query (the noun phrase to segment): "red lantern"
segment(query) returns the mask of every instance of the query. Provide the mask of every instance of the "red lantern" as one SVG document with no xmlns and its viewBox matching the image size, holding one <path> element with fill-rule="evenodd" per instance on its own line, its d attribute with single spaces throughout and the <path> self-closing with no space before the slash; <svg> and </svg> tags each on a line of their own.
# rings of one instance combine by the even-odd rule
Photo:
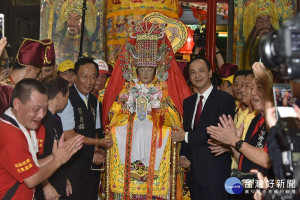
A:
<svg viewBox="0 0 300 200">
<path fill-rule="evenodd" d="M 207 11 L 202 9 L 199 9 L 195 7 L 190 7 L 190 8 L 193 12 L 193 14 L 195 18 L 201 20 L 199 21 L 203 21 L 207 19 Z"/>
<path fill-rule="evenodd" d="M 186 54 L 191 54 L 192 52 L 192 51 L 194 44 L 193 40 L 194 30 L 193 30 L 189 28 L 188 29 L 188 38 L 185 44 L 182 48 L 178 50 L 179 53 Z"/>
</svg>

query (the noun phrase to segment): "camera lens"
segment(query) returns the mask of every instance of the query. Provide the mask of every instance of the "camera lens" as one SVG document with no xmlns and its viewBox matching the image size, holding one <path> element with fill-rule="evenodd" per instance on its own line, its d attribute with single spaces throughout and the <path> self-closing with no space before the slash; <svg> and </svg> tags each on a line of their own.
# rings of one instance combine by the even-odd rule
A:
<svg viewBox="0 0 300 200">
<path fill-rule="evenodd" d="M 277 37 L 277 31 L 273 31 L 273 32 L 263 35 L 260 41 L 259 48 L 260 57 L 261 57 L 263 63 L 270 69 L 276 70 L 277 66 L 278 68 L 280 64 L 280 57 L 277 52 L 275 48 L 275 41 Z"/>
<path fill-rule="evenodd" d="M 262 35 L 259 46 L 259 52 L 262 60 L 265 65 L 270 69 L 279 72 L 279 76 L 284 79 L 300 79 L 300 25 L 299 21 L 300 15 L 287 21 L 280 27 L 278 31 L 274 31 L 268 34 Z"/>
</svg>

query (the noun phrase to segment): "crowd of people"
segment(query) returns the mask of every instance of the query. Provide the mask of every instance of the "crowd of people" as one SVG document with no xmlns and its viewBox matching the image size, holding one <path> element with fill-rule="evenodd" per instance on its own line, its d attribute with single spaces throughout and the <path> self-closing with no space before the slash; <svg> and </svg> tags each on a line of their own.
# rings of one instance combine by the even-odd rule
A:
<svg viewBox="0 0 300 200">
<path fill-rule="evenodd" d="M 249 193 L 229 194 L 224 186 L 225 181 L 229 178 L 232 168 L 247 173 L 254 169 L 260 179 L 264 176 L 270 180 L 285 179 L 281 169 L 273 170 L 272 163 L 279 167 L 282 161 L 274 158 L 278 156 L 273 128 L 276 123 L 272 89 L 273 83 L 272 73 L 261 63 L 254 63 L 251 70 L 239 70 L 235 64 L 225 63 L 221 65 L 218 73 L 213 75 L 211 65 L 204 57 L 194 56 L 188 66 L 190 88 L 187 84 L 177 65 L 170 43 L 161 26 L 145 21 L 135 23 L 129 40 L 122 50 L 112 71 L 105 61 L 86 57 L 78 59 L 76 63 L 68 60 L 55 64 L 55 54 L 52 41 L 25 39 L 19 49 L 12 71 L 0 81 L 0 199 L 86 199 L 95 200 L 100 198 L 99 186 L 108 188 L 109 199 L 183 199 L 183 194 L 193 200 L 226 199 L 259 199 L 267 188 L 259 184 L 260 189 Z M 100 173 L 105 169 L 95 170 L 92 166 L 106 164 L 106 179 L 101 178 Z M 7 40 L 3 37 L 0 41 L 0 54 L 4 51 Z M 180 168 L 185 170 L 171 170 L 175 167 L 169 164 L 175 160 Z M 182 193 L 184 182 L 188 185 L 188 194 Z M 299 114 L 299 107 L 294 107 Z"/>
</svg>

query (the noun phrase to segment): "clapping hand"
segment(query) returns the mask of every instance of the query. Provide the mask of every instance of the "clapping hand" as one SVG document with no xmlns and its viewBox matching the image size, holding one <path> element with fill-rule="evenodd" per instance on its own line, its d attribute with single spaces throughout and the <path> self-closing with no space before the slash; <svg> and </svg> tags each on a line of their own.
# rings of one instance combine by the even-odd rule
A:
<svg viewBox="0 0 300 200">
<path fill-rule="evenodd" d="M 234 145 L 237 140 L 239 140 L 239 138 L 237 135 L 237 130 L 233 121 L 232 117 L 229 114 L 228 117 L 225 115 L 221 115 L 223 116 L 219 117 L 220 123 L 219 122 L 217 126 L 211 126 L 207 127 L 207 133 L 210 134 L 211 138 L 212 138 L 224 144 L 230 145 Z"/>
<path fill-rule="evenodd" d="M 209 148 L 212 151 L 210 152 L 215 154 L 215 156 L 218 156 L 222 154 L 230 151 L 230 147 L 219 142 L 215 140 L 211 139 L 209 139 L 207 143 L 210 145 Z"/>
<path fill-rule="evenodd" d="M 66 182 L 66 195 L 69 196 L 72 194 L 72 187 L 71 183 L 69 179 L 67 179 Z"/>
<path fill-rule="evenodd" d="M 83 140 L 84 136 L 82 135 L 78 135 L 66 141 L 64 141 L 64 132 L 58 143 L 55 139 L 54 142 L 52 151 L 53 153 L 53 159 L 59 162 L 61 165 L 65 163 L 78 151 L 82 148 L 83 144 Z"/>
</svg>

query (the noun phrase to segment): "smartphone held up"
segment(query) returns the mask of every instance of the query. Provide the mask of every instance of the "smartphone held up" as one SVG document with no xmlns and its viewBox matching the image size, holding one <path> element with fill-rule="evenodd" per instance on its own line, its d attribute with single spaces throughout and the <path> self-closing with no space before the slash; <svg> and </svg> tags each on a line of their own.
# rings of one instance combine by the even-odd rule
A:
<svg viewBox="0 0 300 200">
<path fill-rule="evenodd" d="M 4 14 L 1 14 L 0 12 L 0 40 L 3 36 L 4 38 Z"/>
<path fill-rule="evenodd" d="M 274 84 L 273 87 L 274 99 L 275 105 L 277 109 L 277 118 L 279 117 L 283 118 L 288 117 L 297 117 L 297 116 L 294 110 L 293 105 L 294 104 L 292 91 L 291 86 L 290 84 Z"/>
</svg>

